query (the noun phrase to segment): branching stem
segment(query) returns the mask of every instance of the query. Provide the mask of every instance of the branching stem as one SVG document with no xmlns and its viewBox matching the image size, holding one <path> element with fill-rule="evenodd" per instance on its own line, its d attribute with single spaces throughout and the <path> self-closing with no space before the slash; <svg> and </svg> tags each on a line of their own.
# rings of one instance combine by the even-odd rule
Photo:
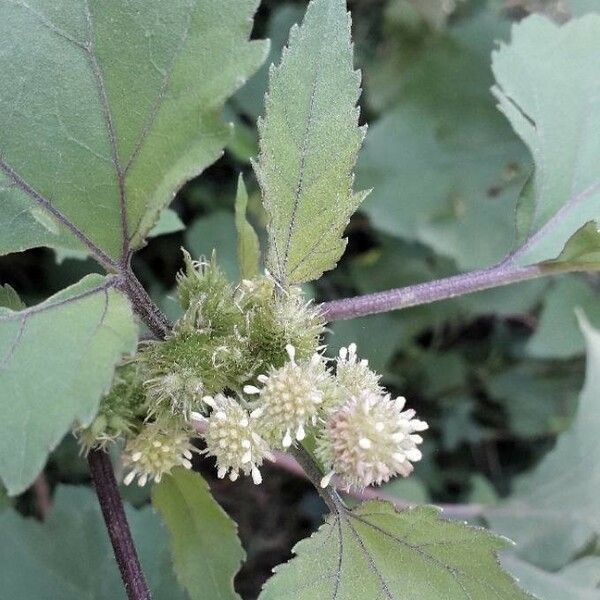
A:
<svg viewBox="0 0 600 600">
<path fill-rule="evenodd" d="M 151 600 L 151 596 L 144 578 L 117 486 L 109 456 L 103 450 L 91 450 L 88 456 L 88 460 L 92 477 L 102 512 L 127 595 L 129 600 Z"/>
<path fill-rule="evenodd" d="M 539 265 L 519 267 L 507 260 L 492 267 L 434 281 L 346 299 L 327 302 L 321 305 L 327 320 L 345 319 L 406 308 L 531 279 L 560 272 L 579 270 L 574 267 Z M 89 462 L 93 480 L 129 600 L 149 600 L 150 596 L 137 555 L 109 459 L 105 452 L 93 450 L 89 455 Z M 158 339 L 164 338 L 171 329 L 172 325 L 150 298 L 127 262 L 120 270 L 122 291 L 129 297 L 135 311 Z M 335 489 L 329 487 L 324 490 L 320 486 L 321 473 L 309 454 L 303 449 L 296 449 L 293 455 L 307 477 L 314 485 L 331 511 L 337 515 L 345 510 L 345 505 Z M 478 506 L 466 507 L 465 516 L 474 516 L 482 509 Z M 383 496 L 373 490 L 365 490 L 361 499 Z"/>
<path fill-rule="evenodd" d="M 509 259 L 491 267 L 432 281 L 355 297 L 327 302 L 321 305 L 325 318 L 329 321 L 347 319 L 417 306 L 497 287 L 563 272 L 582 270 L 582 267 L 541 264 L 522 267 L 515 266 Z"/>
<path fill-rule="evenodd" d="M 137 554 L 116 482 L 110 460 L 107 454 L 100 450 L 93 450 L 87 455 L 92 477 L 114 552 L 129 600 L 150 600 L 151 598 Z M 142 319 L 157 338 L 164 338 L 171 329 L 171 324 L 151 299 L 127 263 L 121 270 L 119 287 L 129 298 L 137 315 Z"/>
<path fill-rule="evenodd" d="M 123 277 L 121 286 L 124 293 L 126 293 L 132 303 L 134 310 L 157 338 L 162 339 L 168 334 L 172 326 L 167 318 L 151 299 L 146 291 L 129 267 L 122 274 Z"/>
</svg>

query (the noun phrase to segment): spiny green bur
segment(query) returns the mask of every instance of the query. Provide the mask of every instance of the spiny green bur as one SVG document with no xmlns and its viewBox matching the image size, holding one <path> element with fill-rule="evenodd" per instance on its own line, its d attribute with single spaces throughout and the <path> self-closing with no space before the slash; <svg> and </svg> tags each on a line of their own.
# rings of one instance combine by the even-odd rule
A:
<svg viewBox="0 0 600 600">
<path fill-rule="evenodd" d="M 235 288 L 229 283 L 218 267 L 214 255 L 210 262 L 195 263 L 185 254 L 186 270 L 178 277 L 178 296 L 186 313 L 175 326 L 173 335 L 161 344 L 169 347 L 168 363 L 191 366 L 202 379 L 210 393 L 229 388 L 236 390 L 240 385 L 272 367 L 279 367 L 287 361 L 286 345 L 293 345 L 299 358 L 307 357 L 315 352 L 324 324 L 317 310 L 305 301 L 299 289 L 295 288 L 279 293 L 273 280 L 265 276 L 243 281 Z M 213 373 L 217 366 L 219 373 Z"/>
<path fill-rule="evenodd" d="M 146 410 L 146 398 L 139 366 L 135 363 L 128 363 L 117 368 L 112 388 L 102 401 L 97 416 L 88 428 L 81 429 L 76 432 L 83 450 L 88 451 L 94 447 L 103 447 L 119 438 L 128 434 L 139 426 Z"/>
</svg>

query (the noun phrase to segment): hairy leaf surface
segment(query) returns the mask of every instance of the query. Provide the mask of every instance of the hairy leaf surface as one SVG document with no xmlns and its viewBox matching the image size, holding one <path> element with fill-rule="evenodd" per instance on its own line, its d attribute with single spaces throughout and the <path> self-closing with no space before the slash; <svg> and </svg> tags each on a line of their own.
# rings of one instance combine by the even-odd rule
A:
<svg viewBox="0 0 600 600">
<path fill-rule="evenodd" d="M 356 105 L 360 91 L 360 74 L 353 69 L 350 36 L 350 20 L 343 0 L 315 0 L 309 5 L 302 27 L 294 26 L 290 33 L 289 47 L 284 50 L 280 66 L 271 69 L 264 121 L 259 119 L 260 153 L 255 169 L 262 191 L 264 204 L 270 219 L 267 267 L 283 285 L 316 279 L 325 271 L 334 267 L 344 250 L 346 242 L 342 237 L 345 226 L 366 194 L 352 192 L 353 168 L 365 131 L 358 126 L 358 109 Z"/>
<path fill-rule="evenodd" d="M 424 506 L 398 512 L 390 504 L 371 500 L 353 511 L 330 518 L 311 538 L 301 541 L 294 549 L 296 556 L 292 561 L 277 568 L 274 576 L 264 587 L 260 600 L 279 600 L 288 596 L 300 600 L 438 600 L 459 600 L 496 598 L 521 600 L 529 598 L 499 566 L 494 552 L 508 545 L 506 540 L 481 529 L 439 519 L 436 507 Z"/>
<path fill-rule="evenodd" d="M 0 307 L 0 406 L 2 413 L 0 424 L 0 476 L 11 495 L 23 491 L 33 480 L 44 464 L 48 453 L 53 449 L 75 421 L 88 425 L 95 414 L 101 396 L 110 386 L 115 365 L 123 353 L 132 352 L 136 347 L 137 331 L 129 301 L 115 288 L 115 278 L 89 274 L 78 283 L 64 290 L 38 305 L 18 311 Z"/>
<path fill-rule="evenodd" d="M 532 475 L 522 477 L 515 487 L 515 493 L 504 504 L 488 509 L 487 516 L 493 527 L 515 540 L 518 552 L 531 562 L 545 568 L 556 569 L 566 564 L 600 533 L 600 505 L 597 500 L 600 487 L 600 403 L 600 332 L 582 320 L 581 325 L 586 339 L 587 359 L 586 381 L 580 396 L 578 412 L 570 429 L 560 437 L 556 446 L 547 456 Z"/>
<path fill-rule="evenodd" d="M 187 591 L 191 600 L 213 599 L 218 600 L 236 600 L 240 598 L 233 588 L 233 579 L 245 555 L 237 535 L 237 526 L 221 508 L 211 495 L 208 485 L 199 474 L 181 468 L 174 471 L 152 489 L 152 505 L 159 511 L 170 533 L 170 543 L 174 568 L 179 581 Z"/>
<path fill-rule="evenodd" d="M 265 59 L 266 43 L 248 41 L 257 0 L 234 0 L 216 5 L 212 0 L 119 0 L 109 3 L 98 0 L 74 0 L 70 2 L 0 0 L 0 40 L 0 200 L 6 219 L 0 229 L 0 251 L 7 252 L 40 245 L 87 249 L 108 268 L 139 246 L 179 187 L 218 157 L 228 138 L 229 128 L 220 121 L 220 110 L 225 101 Z"/>
<path fill-rule="evenodd" d="M 597 57 L 600 52 L 600 15 L 588 15 L 559 26 L 544 17 L 533 15 L 512 28 L 512 41 L 493 53 L 493 69 L 497 83 L 495 90 L 501 111 L 507 116 L 516 132 L 528 146 L 535 160 L 534 195 L 535 206 L 529 220 L 528 237 L 523 247 L 514 255 L 515 262 L 523 265 L 557 258 L 570 238 L 587 223 L 600 218 L 600 66 Z"/>
<path fill-rule="evenodd" d="M 53 507 L 44 523 L 22 517 L 14 510 L 5 510 L 0 516 L 0 536 L 3 542 L 0 548 L 0 579 L 2 586 L 0 597 L 13 600 L 38 600 L 42 599 L 69 600 L 125 600 L 126 596 L 96 497 L 90 488 L 59 487 L 54 497 Z M 138 511 L 126 506 L 127 515 L 143 569 L 154 600 L 184 600 L 185 596 L 172 574 L 165 530 L 157 517 L 149 507 Z"/>
</svg>

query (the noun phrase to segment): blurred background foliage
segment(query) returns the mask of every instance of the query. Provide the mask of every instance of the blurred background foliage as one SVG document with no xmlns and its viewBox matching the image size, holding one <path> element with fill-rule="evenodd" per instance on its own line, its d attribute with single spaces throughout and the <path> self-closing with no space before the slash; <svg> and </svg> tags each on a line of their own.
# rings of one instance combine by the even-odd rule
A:
<svg viewBox="0 0 600 600">
<path fill-rule="evenodd" d="M 498 40 L 508 40 L 511 23 L 535 10 L 559 21 L 594 7 L 594 2 L 546 2 L 535 0 L 353 0 L 349 4 L 353 14 L 356 63 L 363 73 L 362 118 L 370 126 L 356 171 L 356 189 L 374 188 L 348 228 L 349 247 L 338 267 L 306 290 L 317 302 L 421 282 L 492 264 L 510 250 L 515 238 L 514 211 L 516 199 L 532 168 L 528 152 L 495 106 L 489 57 Z M 583 378 L 584 343 L 573 310 L 581 306 L 594 326 L 600 326 L 599 277 L 575 274 L 515 285 L 421 307 L 331 324 L 328 340 L 331 353 L 353 340 L 394 393 L 404 395 L 432 427 L 424 445 L 425 457 L 409 480 L 391 482 L 387 492 L 411 501 L 474 502 L 492 503 L 511 492 L 514 478 L 529 473 L 571 423 Z M 249 191 L 249 214 L 264 242 L 265 219 L 250 162 L 257 151 L 256 119 L 261 115 L 270 62 L 277 61 L 292 24 L 301 20 L 306 2 L 263 1 L 256 20 L 254 36 L 271 38 L 272 47 L 268 62 L 229 103 L 225 117 L 236 126 L 223 158 L 178 193 L 157 234 L 135 258 L 135 270 L 157 303 L 173 319 L 179 314 L 173 291 L 175 274 L 182 265 L 182 245 L 196 258 L 216 250 L 219 263 L 234 281 L 238 278 L 233 210 L 237 175 L 243 172 Z M 262 487 L 214 480 L 211 469 L 199 464 L 220 501 L 240 524 L 240 532 L 250 559 L 237 580 L 244 597 L 253 598 L 273 565 L 287 558 L 290 546 L 313 528 L 323 510 L 317 497 L 303 481 L 275 470 Z M 12 285 L 30 305 L 98 269 L 92 261 L 39 249 L 0 258 L 0 282 Z M 55 452 L 46 471 L 49 485 L 87 481 L 87 469 L 70 437 Z M 147 502 L 147 490 L 126 490 L 126 497 L 138 506 Z M 24 512 L 34 511 L 29 493 L 16 501 Z"/>
</svg>

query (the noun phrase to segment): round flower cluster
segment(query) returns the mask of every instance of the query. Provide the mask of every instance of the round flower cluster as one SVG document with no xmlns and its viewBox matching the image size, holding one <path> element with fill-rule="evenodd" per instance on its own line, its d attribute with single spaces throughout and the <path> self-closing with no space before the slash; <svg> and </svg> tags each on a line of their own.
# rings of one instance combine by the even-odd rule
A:
<svg viewBox="0 0 600 600">
<path fill-rule="evenodd" d="M 290 448 L 310 435 L 315 442 L 316 454 L 324 470 L 323 485 L 327 486 L 335 474 L 339 485 L 348 488 L 381 484 L 396 475 L 408 476 L 422 455 L 418 447 L 427 424 L 416 418 L 414 410 L 404 410 L 405 398 L 392 399 L 366 360 L 358 358 L 356 343 L 341 349 L 334 360 L 325 359 L 318 344 L 325 328 L 320 310 L 304 300 L 299 288 L 280 289 L 270 276 L 245 280 L 233 287 L 213 260 L 196 262 L 185 253 L 185 271 L 178 276 L 178 297 L 184 313 L 165 340 L 146 341 L 134 359 L 121 369 L 110 393 L 104 398 L 96 421 L 78 433 L 83 448 L 102 447 L 121 437 L 128 439 L 123 459 L 127 470 L 124 483 L 158 481 L 176 466 L 191 468 L 192 453 L 197 451 L 188 438 L 197 433 L 190 422 L 194 421 L 207 448 L 201 452 L 215 458 L 219 478 L 237 479 L 241 474 L 250 475 L 255 483 L 263 481 L 260 470 L 265 459 L 272 459 L 271 450 Z"/>
<path fill-rule="evenodd" d="M 381 376 L 373 371 L 369 368 L 367 359 L 358 360 L 357 355 L 357 345 L 354 342 L 347 347 L 342 347 L 339 351 L 336 367 L 336 379 L 338 383 L 348 395 L 353 396 L 359 395 L 365 391 L 371 391 L 376 394 L 382 393 L 383 389 L 379 383 Z"/>
<path fill-rule="evenodd" d="M 259 427 L 264 437 L 273 445 L 287 448 L 292 445 L 294 439 L 301 442 L 305 437 L 305 426 L 310 423 L 316 424 L 319 406 L 323 400 L 323 384 L 329 376 L 321 355 L 316 353 L 308 360 L 296 362 L 295 357 L 296 352 L 293 346 L 287 344 L 286 349 L 290 361 L 278 369 L 272 369 L 268 375 L 259 375 L 257 379 L 262 385 L 261 389 L 247 384 L 243 389 L 246 394 L 257 396 L 255 412 L 259 419 Z"/>
<path fill-rule="evenodd" d="M 262 479 L 258 470 L 265 458 L 270 458 L 270 448 L 286 449 L 305 438 L 307 427 L 312 427 L 316 438 L 316 454 L 327 472 L 322 481 L 325 488 L 336 474 L 341 486 L 360 488 L 385 482 L 395 475 L 409 476 L 413 469 L 413 464 L 423 456 L 417 446 L 423 441 L 419 433 L 428 428 L 427 423 L 416 418 L 414 409 L 405 410 L 405 399 L 401 397 L 392 400 L 379 383 L 379 376 L 370 369 L 366 361 L 357 359 L 356 344 L 340 349 L 334 375 L 321 354 L 316 353 L 309 359 L 297 360 L 294 346 L 286 346 L 289 361 L 281 367 L 271 369 L 268 375 L 259 375 L 257 379 L 261 386 L 245 385 L 242 392 L 254 398 L 245 409 L 235 399 L 222 396 L 204 399 L 213 410 L 208 418 L 196 413 L 192 417 L 205 423 L 206 453 L 216 457 L 219 477 L 224 477 L 229 471 L 231 479 L 236 480 L 240 473 L 251 474 L 256 484 Z"/>
<path fill-rule="evenodd" d="M 329 471 L 321 481 L 322 487 L 326 487 L 334 474 L 339 476 L 343 486 L 361 488 L 372 485 L 379 485 L 397 474 L 407 477 L 413 470 L 412 462 L 420 461 L 422 454 L 416 446 L 422 442 L 421 436 L 416 433 L 427 429 L 427 423 L 414 418 L 415 411 L 411 409 L 403 411 L 406 399 L 400 396 L 393 401 L 388 394 L 375 393 L 371 390 L 365 390 L 349 399 L 331 412 L 317 441 L 317 455 L 324 465 Z"/>
<path fill-rule="evenodd" d="M 393 400 L 379 383 L 380 376 L 370 369 L 366 360 L 357 359 L 356 343 L 340 349 L 336 362 L 336 381 L 338 388 L 335 402 L 327 407 L 323 420 L 323 426 L 316 436 L 316 453 L 327 473 L 320 483 L 326 488 L 334 475 L 338 476 L 340 486 L 347 488 L 362 488 L 372 485 L 379 485 L 397 475 L 408 476 L 413 470 L 412 463 L 421 459 L 422 454 L 417 447 L 423 440 L 418 433 L 428 428 L 427 423 L 416 419 L 414 409 L 404 410 L 406 400 L 402 396 Z"/>
<path fill-rule="evenodd" d="M 144 425 L 140 432 L 129 440 L 125 449 L 123 460 L 125 466 L 129 471 L 124 478 L 125 485 L 130 485 L 137 477 L 139 486 L 143 487 L 147 482 L 153 480 L 159 483 L 163 475 L 169 473 L 174 467 L 181 466 L 191 470 L 192 465 L 191 461 L 193 453 L 197 451 L 190 441 L 190 432 L 182 430 L 181 426 L 174 422 L 170 424 L 157 421 Z"/>
<path fill-rule="evenodd" d="M 273 459 L 267 444 L 257 432 L 257 411 L 249 412 L 232 398 L 220 394 L 214 397 L 204 397 L 204 402 L 213 409 L 208 419 L 199 413 L 193 413 L 191 418 L 205 424 L 205 431 L 203 435 L 207 448 L 201 452 L 215 457 L 219 478 L 224 478 L 228 472 L 230 480 L 235 481 L 239 476 L 240 471 L 246 475 L 251 474 L 254 484 L 261 484 L 262 478 L 259 469 L 265 458 Z"/>
</svg>

